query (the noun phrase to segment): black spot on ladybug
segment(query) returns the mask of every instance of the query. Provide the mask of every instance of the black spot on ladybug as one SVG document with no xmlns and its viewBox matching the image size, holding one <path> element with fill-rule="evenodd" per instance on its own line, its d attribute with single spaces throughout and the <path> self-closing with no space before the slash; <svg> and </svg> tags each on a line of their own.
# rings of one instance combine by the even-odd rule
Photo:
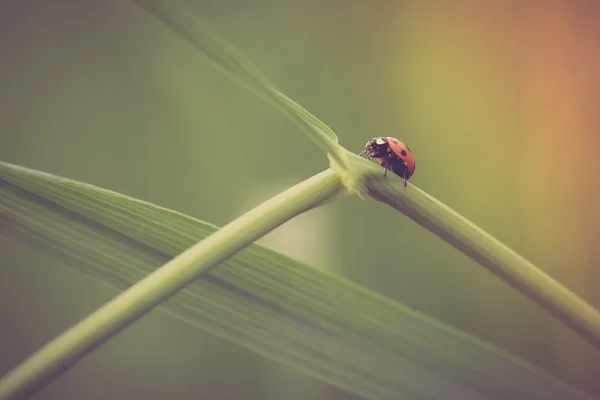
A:
<svg viewBox="0 0 600 400">
<path fill-rule="evenodd" d="M 407 156 L 407 152 L 403 149 L 401 151 L 401 155 L 403 156 Z"/>
</svg>

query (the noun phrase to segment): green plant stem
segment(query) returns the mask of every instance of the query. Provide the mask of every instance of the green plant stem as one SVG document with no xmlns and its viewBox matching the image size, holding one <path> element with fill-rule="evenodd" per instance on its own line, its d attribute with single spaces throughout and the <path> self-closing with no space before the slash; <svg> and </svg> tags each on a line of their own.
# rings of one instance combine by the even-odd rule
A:
<svg viewBox="0 0 600 400">
<path fill-rule="evenodd" d="M 0 399 L 4 400 L 26 398 L 72 366 L 80 359 L 104 342 L 207 271 L 278 226 L 297 215 L 322 204 L 343 193 L 345 189 L 336 173 L 330 170 L 326 170 L 283 192 L 238 218 L 208 237 L 177 256 L 46 345 L 4 377 L 0 383 Z"/>
<path fill-rule="evenodd" d="M 465 218 L 444 204 L 413 185 L 404 188 L 400 179 L 390 175 L 392 179 L 369 179 L 366 184 L 369 195 L 401 212 L 495 274 L 507 283 L 535 302 L 554 317 L 561 321 L 594 347 L 600 351 L 600 314 L 596 309 L 530 262 L 509 248 Z"/>
</svg>

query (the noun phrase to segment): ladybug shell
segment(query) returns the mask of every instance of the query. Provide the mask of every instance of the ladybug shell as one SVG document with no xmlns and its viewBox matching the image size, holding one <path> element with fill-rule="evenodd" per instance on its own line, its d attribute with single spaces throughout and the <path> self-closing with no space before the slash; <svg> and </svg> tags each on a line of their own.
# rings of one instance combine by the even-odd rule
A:
<svg viewBox="0 0 600 400">
<path fill-rule="evenodd" d="M 388 141 L 389 147 L 395 155 L 401 159 L 406 165 L 407 170 L 407 174 L 406 179 L 408 180 L 413 174 L 416 168 L 416 164 L 414 156 L 409 147 L 398 139 L 391 137 L 387 137 Z"/>
</svg>

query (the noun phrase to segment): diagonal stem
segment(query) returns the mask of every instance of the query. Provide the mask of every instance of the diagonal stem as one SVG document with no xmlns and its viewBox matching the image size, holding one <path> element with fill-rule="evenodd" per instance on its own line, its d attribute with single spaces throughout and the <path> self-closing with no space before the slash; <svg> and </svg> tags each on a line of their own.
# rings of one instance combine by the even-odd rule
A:
<svg viewBox="0 0 600 400">
<path fill-rule="evenodd" d="M 207 271 L 217 265 L 257 239 L 295 216 L 325 203 L 345 193 L 345 189 L 336 173 L 330 170 L 326 170 L 283 192 L 258 206 L 217 231 L 205 239 L 183 252 L 143 279 L 43 347 L 0 380 L 0 400 L 27 398 L 64 373 L 86 355 Z"/>
<path fill-rule="evenodd" d="M 484 267 L 530 299 L 552 316 L 563 323 L 591 345 L 600 351 L 600 312 L 529 261 L 441 202 L 413 185 L 405 188 L 397 178 L 386 182 L 379 180 L 369 180 L 367 185 L 369 195 L 401 212 L 463 253 Z"/>
</svg>

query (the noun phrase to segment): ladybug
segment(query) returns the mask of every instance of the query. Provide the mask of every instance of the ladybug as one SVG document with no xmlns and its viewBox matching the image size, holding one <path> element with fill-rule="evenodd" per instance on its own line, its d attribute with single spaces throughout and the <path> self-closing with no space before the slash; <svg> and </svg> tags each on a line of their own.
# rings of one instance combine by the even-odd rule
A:
<svg viewBox="0 0 600 400">
<path fill-rule="evenodd" d="M 391 170 L 396 174 L 404 179 L 404 186 L 407 187 L 407 182 L 411 177 L 415 171 L 416 165 L 415 159 L 409 147 L 398 139 L 391 137 L 376 137 L 370 139 L 366 144 L 364 150 L 359 155 L 366 154 L 368 158 L 375 158 L 379 161 L 380 165 L 384 167 L 384 175 L 387 175 L 387 170 Z"/>
</svg>

